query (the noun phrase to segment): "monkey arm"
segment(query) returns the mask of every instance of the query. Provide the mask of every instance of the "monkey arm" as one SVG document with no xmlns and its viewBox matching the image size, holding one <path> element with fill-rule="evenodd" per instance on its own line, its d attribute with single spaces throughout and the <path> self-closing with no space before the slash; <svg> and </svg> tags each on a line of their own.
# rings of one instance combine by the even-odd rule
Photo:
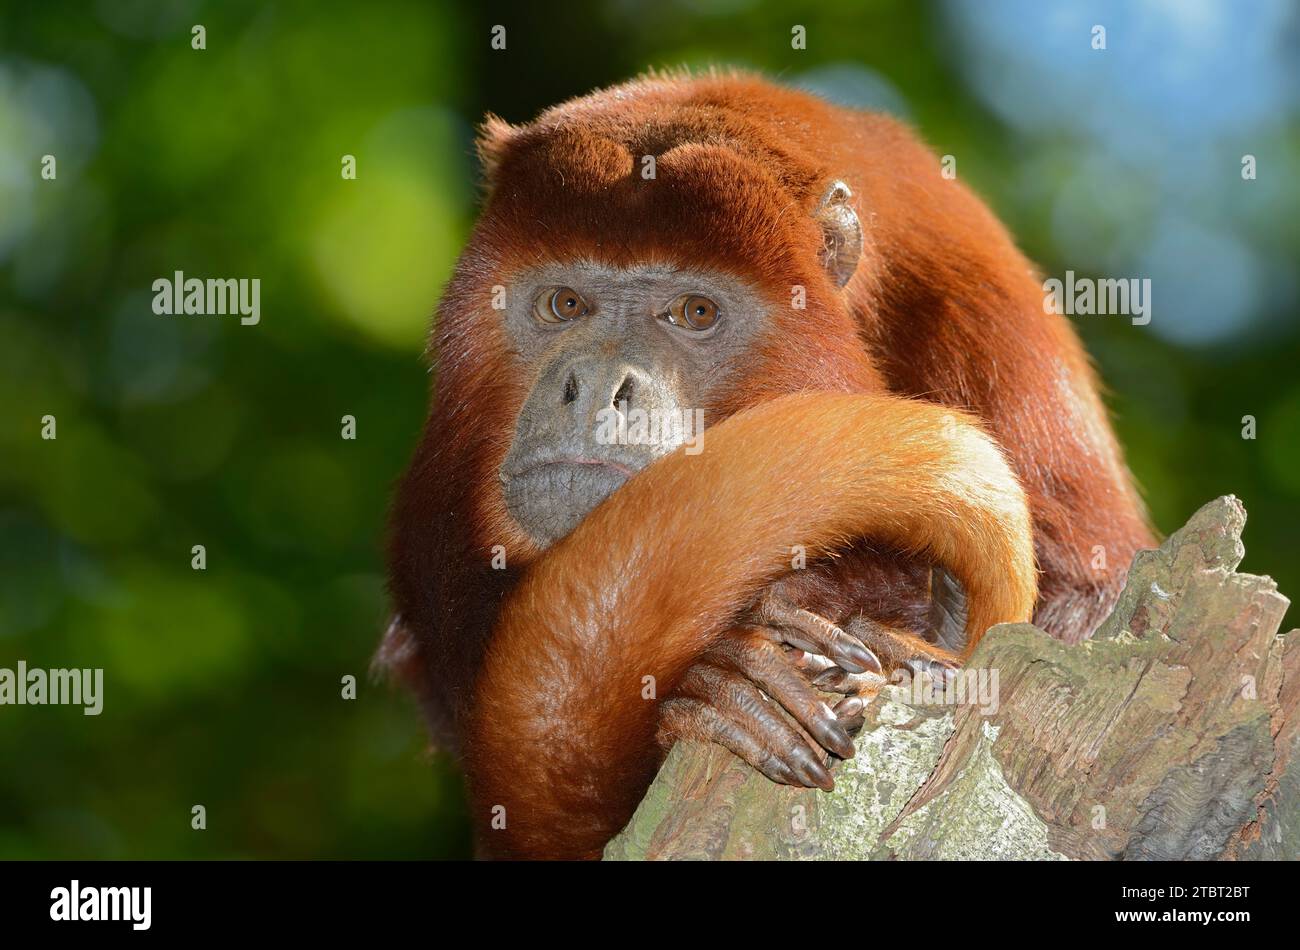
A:
<svg viewBox="0 0 1300 950">
<path fill-rule="evenodd" d="M 787 570 L 791 547 L 801 543 L 814 557 L 863 535 L 934 558 L 960 579 L 968 595 L 968 649 L 992 623 L 1028 619 L 1036 594 L 1029 516 L 1022 491 L 997 447 L 959 412 L 889 396 L 803 393 L 772 400 L 711 427 L 703 454 L 673 453 L 634 477 L 529 569 L 505 605 L 479 675 L 466 737 L 466 767 L 475 817 L 489 851 L 512 857 L 592 857 L 629 818 L 656 767 L 657 696 L 671 696 L 692 664 L 773 579 Z"/>
</svg>

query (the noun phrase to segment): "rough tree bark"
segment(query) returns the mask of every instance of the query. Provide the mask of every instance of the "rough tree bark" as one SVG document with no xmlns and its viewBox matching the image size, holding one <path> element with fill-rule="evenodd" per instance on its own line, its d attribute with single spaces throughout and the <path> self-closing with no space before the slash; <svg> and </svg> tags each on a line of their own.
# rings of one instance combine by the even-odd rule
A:
<svg viewBox="0 0 1300 950">
<path fill-rule="evenodd" d="M 870 704 L 855 759 L 836 765 L 836 790 L 830 794 L 772 784 L 720 747 L 683 742 L 674 749 L 628 827 L 606 847 L 606 859 L 998 859 L 1296 859 L 1300 846 L 1300 635 L 1277 636 L 1288 602 L 1270 578 L 1234 573 L 1243 555 L 1244 508 L 1230 495 L 1206 505 L 1159 549 L 1138 554 L 1115 612 L 1090 641 L 1068 647 L 1029 624 L 996 626 L 983 640 L 966 668 L 996 690 L 963 703 L 935 702 L 902 687 L 888 687 Z"/>
</svg>

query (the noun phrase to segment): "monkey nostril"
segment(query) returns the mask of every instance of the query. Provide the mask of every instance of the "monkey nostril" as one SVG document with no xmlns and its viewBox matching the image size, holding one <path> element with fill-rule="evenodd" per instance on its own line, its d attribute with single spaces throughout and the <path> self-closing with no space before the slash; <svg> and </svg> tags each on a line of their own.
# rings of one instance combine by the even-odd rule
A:
<svg viewBox="0 0 1300 950">
<path fill-rule="evenodd" d="M 575 375 L 571 372 L 566 380 L 563 393 L 563 404 L 567 405 L 573 403 L 578 398 L 579 392 L 579 387 Z"/>
<path fill-rule="evenodd" d="M 635 386 L 632 374 L 627 374 L 617 390 L 614 394 L 611 405 L 616 408 L 625 403 L 630 403 L 632 400 Z"/>
</svg>

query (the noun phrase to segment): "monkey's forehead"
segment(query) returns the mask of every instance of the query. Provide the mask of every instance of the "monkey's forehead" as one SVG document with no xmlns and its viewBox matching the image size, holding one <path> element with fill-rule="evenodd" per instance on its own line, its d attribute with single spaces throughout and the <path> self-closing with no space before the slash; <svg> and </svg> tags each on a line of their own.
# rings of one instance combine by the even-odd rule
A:
<svg viewBox="0 0 1300 950">
<path fill-rule="evenodd" d="M 788 295 L 784 292 L 772 293 L 753 285 L 741 275 L 697 266 L 681 266 L 668 262 L 643 259 L 624 266 L 614 266 L 597 259 L 580 258 L 568 261 L 545 263 L 522 270 L 510 276 L 517 281 L 542 287 L 571 286 L 581 292 L 591 290 L 602 295 L 602 302 L 617 302 L 621 297 L 625 303 L 643 306 L 646 299 L 662 297 L 666 300 L 687 289 L 722 300 L 750 303 L 745 312 L 757 312 L 762 308 L 754 304 L 762 300 L 779 305 Z"/>
<path fill-rule="evenodd" d="M 653 173 L 642 176 L 629 151 L 618 143 L 571 130 L 552 135 L 499 168 L 497 184 L 484 210 L 481 232 L 495 257 L 505 260 L 592 258 L 618 266 L 649 258 L 685 265 L 701 264 L 771 282 L 789 282 L 801 274 L 820 273 L 817 256 L 822 236 L 809 211 L 764 166 L 727 145 L 692 142 L 675 146 L 643 166 Z"/>
</svg>

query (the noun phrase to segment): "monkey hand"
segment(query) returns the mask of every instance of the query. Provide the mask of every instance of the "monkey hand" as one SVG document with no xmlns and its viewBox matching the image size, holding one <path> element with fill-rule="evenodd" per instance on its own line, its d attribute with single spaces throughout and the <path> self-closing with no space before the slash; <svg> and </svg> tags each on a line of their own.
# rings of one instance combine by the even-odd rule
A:
<svg viewBox="0 0 1300 950">
<path fill-rule="evenodd" d="M 658 740 L 664 749 L 680 738 L 715 742 L 727 748 L 770 779 L 779 783 L 832 790 L 834 784 L 825 753 L 844 759 L 855 755 L 850 735 L 862 726 L 864 705 L 888 680 L 887 673 L 906 668 L 916 675 L 948 676 L 958 667 L 956 656 L 907 633 L 858 617 L 845 629 L 768 591 L 744 625 L 732 629 L 690 667 L 678 689 L 662 706 Z M 821 694 L 839 694 L 833 709 Z"/>
<path fill-rule="evenodd" d="M 847 634 L 871 650 L 879 660 L 889 680 L 895 682 L 904 671 L 910 676 L 927 676 L 944 683 L 954 677 L 962 662 L 956 654 L 908 632 L 879 623 L 863 615 L 857 615 L 846 626 Z M 858 697 L 864 701 L 853 707 L 847 707 L 842 722 L 853 733 L 862 726 L 865 701 L 879 691 L 881 676 L 855 673 L 840 666 L 823 664 L 824 668 L 811 678 L 811 683 L 817 689 L 850 697 Z"/>
</svg>

